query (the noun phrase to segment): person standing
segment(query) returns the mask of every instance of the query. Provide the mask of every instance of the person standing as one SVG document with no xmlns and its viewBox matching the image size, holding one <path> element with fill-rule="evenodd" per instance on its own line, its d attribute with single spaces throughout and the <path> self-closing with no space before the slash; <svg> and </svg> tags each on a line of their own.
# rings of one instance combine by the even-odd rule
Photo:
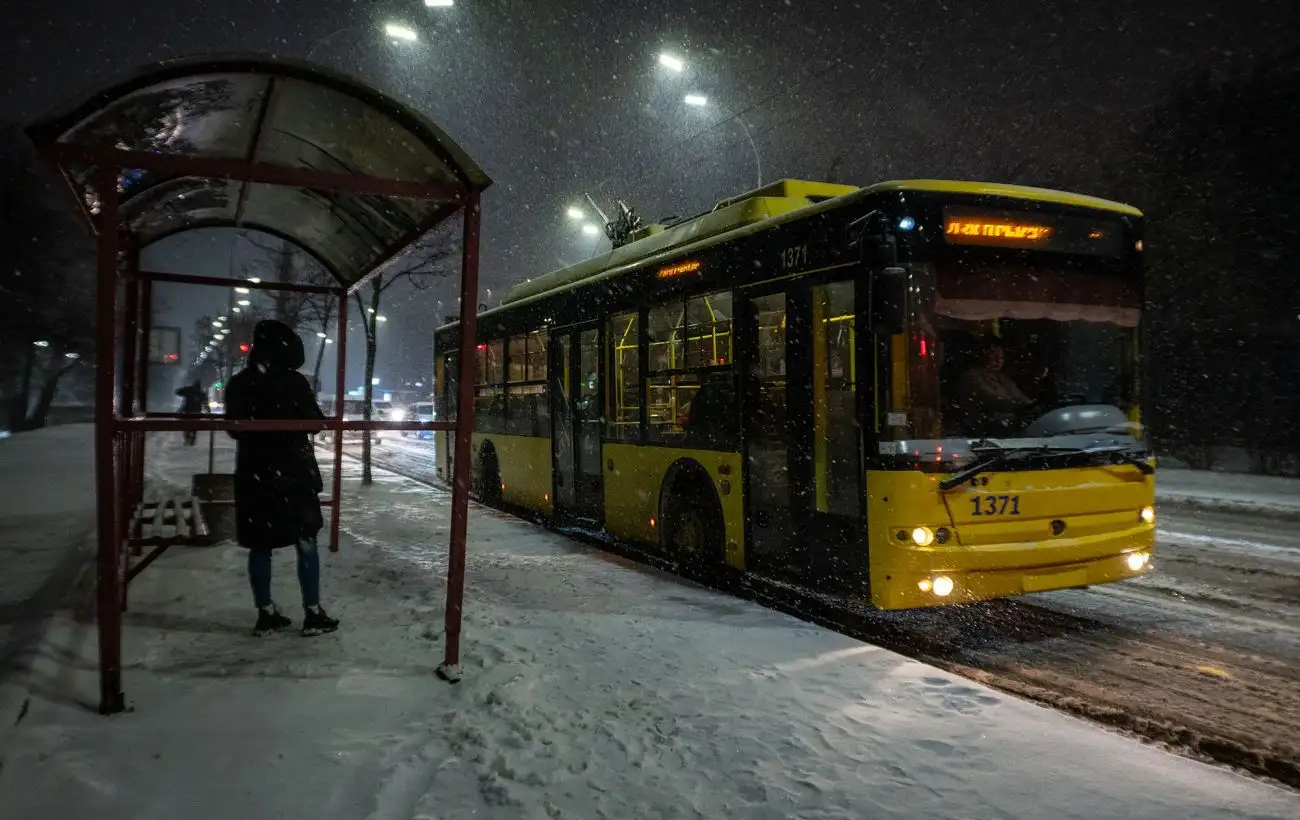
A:
<svg viewBox="0 0 1300 820">
<path fill-rule="evenodd" d="M 324 522 L 319 496 L 323 486 L 310 432 L 230 432 L 237 443 L 235 494 L 238 543 L 248 550 L 248 575 L 258 615 L 253 634 L 261 635 L 289 628 L 293 622 L 279 612 L 271 596 L 272 554 L 275 549 L 294 546 L 304 614 L 302 633 L 305 637 L 335 631 L 340 623 L 327 615 L 320 605 L 320 563 L 317 538 Z M 305 361 L 304 345 L 290 326 L 273 319 L 257 323 L 246 367 L 231 378 L 226 390 L 226 416 L 234 420 L 324 420 L 307 378 L 297 370 Z"/>
<path fill-rule="evenodd" d="M 174 392 L 181 400 L 180 413 L 189 415 L 207 414 L 210 410 L 206 391 L 202 387 L 200 381 L 196 379 L 193 383 L 179 389 Z M 195 446 L 197 438 L 197 431 L 184 431 L 184 441 L 187 446 Z"/>
</svg>

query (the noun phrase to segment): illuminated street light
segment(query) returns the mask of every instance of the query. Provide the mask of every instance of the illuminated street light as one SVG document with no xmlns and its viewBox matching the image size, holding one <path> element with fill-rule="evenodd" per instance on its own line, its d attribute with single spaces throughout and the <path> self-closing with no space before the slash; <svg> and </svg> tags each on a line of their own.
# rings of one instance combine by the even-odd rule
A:
<svg viewBox="0 0 1300 820">
<path fill-rule="evenodd" d="M 33 342 L 34 346 L 41 348 L 47 348 L 51 344 L 47 341 L 42 340 Z"/>
<path fill-rule="evenodd" d="M 694 94 L 689 94 L 684 97 L 684 102 L 688 105 L 699 107 L 707 106 L 707 99 L 705 96 Z"/>
<path fill-rule="evenodd" d="M 250 294 L 250 289 L 243 287 L 236 287 L 235 292 L 239 294 Z"/>
<path fill-rule="evenodd" d="M 382 315 L 377 315 L 376 317 L 376 321 L 379 322 L 385 322 L 387 321 L 387 317 Z"/>
<path fill-rule="evenodd" d="M 585 234 L 590 235 L 596 235 L 599 233 L 599 229 L 594 224 L 587 223 L 582 226 L 582 230 Z"/>
<path fill-rule="evenodd" d="M 325 341 L 326 344 L 331 344 L 333 343 L 333 339 L 329 338 L 326 338 Z"/>
<path fill-rule="evenodd" d="M 438 8 L 449 8 L 454 6 L 454 0 L 424 0 L 425 7 Z"/>
<path fill-rule="evenodd" d="M 65 354 L 65 358 L 72 360 L 76 360 L 80 358 L 80 354 L 74 352 L 70 352 Z"/>
<path fill-rule="evenodd" d="M 241 311 L 240 307 L 235 307 L 232 309 L 234 313 L 240 313 Z"/>
<path fill-rule="evenodd" d="M 239 300 L 237 303 L 239 306 L 246 307 L 252 304 L 249 300 Z"/>
<path fill-rule="evenodd" d="M 371 381 L 372 386 L 376 386 L 380 384 L 380 378 L 376 377 L 374 377 Z"/>
<path fill-rule="evenodd" d="M 323 339 L 327 338 L 327 334 L 324 332 L 317 332 L 317 337 Z"/>
<path fill-rule="evenodd" d="M 223 324 L 222 320 L 218 319 L 213 321 L 212 324 L 213 327 L 220 328 Z"/>
<path fill-rule="evenodd" d="M 392 23 L 387 23 L 384 28 L 386 34 L 394 40 L 409 42 L 418 42 L 418 35 L 416 31 L 406 26 Z"/>
<path fill-rule="evenodd" d="M 585 216 L 584 211 L 579 208 L 571 206 L 567 209 L 566 214 L 570 219 L 577 220 L 582 220 Z"/>
<path fill-rule="evenodd" d="M 661 65 L 675 72 L 681 72 L 684 68 L 684 64 L 682 60 L 670 54 L 660 53 L 658 60 Z"/>
<path fill-rule="evenodd" d="M 262 279 L 258 277 L 251 277 L 247 280 L 253 284 L 260 284 L 262 281 Z"/>
</svg>

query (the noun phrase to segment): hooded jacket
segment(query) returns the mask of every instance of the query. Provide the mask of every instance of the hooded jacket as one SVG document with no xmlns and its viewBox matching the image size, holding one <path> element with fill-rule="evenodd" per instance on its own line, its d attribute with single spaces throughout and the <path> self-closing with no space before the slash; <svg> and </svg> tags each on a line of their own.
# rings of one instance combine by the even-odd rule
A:
<svg viewBox="0 0 1300 820">
<path fill-rule="evenodd" d="M 324 489 L 310 433 L 304 432 L 230 432 L 237 443 L 235 494 L 238 543 L 246 548 L 271 549 L 287 546 L 316 535 L 324 524 L 318 495 Z M 306 359 L 303 344 L 293 329 L 279 321 L 267 320 L 257 323 L 247 366 L 230 380 L 226 390 L 226 416 L 232 420 L 324 419 L 307 378 L 297 370 Z"/>
</svg>

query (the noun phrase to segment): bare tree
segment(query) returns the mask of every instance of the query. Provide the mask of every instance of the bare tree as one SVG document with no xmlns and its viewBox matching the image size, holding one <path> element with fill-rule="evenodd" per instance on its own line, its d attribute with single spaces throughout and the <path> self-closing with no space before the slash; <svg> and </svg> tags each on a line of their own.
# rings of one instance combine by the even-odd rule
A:
<svg viewBox="0 0 1300 820">
<path fill-rule="evenodd" d="M 440 231 L 425 236 L 391 269 L 373 278 L 366 288 L 353 293 L 365 335 L 366 349 L 363 388 L 363 418 L 368 421 L 372 419 L 373 385 L 377 346 L 377 331 L 381 316 L 380 311 L 383 295 L 399 283 L 407 283 L 416 290 L 425 290 L 454 270 L 448 263 L 456 253 L 458 232 Z M 362 444 L 362 484 L 372 484 L 372 443 L 370 435 L 365 435 Z"/>
<path fill-rule="evenodd" d="M 255 300 L 250 312 L 258 319 L 274 318 L 296 330 L 312 332 L 320 339 L 315 360 L 312 377 L 313 389 L 320 391 L 320 371 L 323 363 L 326 341 L 336 314 L 338 299 L 335 295 L 278 290 L 273 292 L 272 300 Z M 242 262 L 240 277 L 247 279 L 256 277 L 271 282 L 285 282 L 321 286 L 337 284 L 329 274 L 290 244 L 283 242 L 267 242 L 255 236 L 245 236 L 244 241 L 263 252 L 261 256 Z"/>
<path fill-rule="evenodd" d="M 63 376 L 92 352 L 94 343 L 93 301 L 94 290 L 89 239 L 69 209 L 56 195 L 30 144 L 19 129 L 0 125 L 0 251 L 0 425 L 20 430 L 42 427 Z"/>
</svg>

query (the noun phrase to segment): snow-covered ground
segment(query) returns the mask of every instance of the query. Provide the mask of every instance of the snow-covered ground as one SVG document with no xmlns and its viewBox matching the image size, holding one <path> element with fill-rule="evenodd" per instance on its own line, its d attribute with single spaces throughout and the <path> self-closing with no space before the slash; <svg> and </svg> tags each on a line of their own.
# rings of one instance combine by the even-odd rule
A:
<svg viewBox="0 0 1300 820">
<path fill-rule="evenodd" d="M 26 696 L 14 675 L 38 648 L 44 622 L 59 608 L 62 598 L 90 558 L 93 547 L 94 505 L 93 456 L 90 425 L 54 427 L 0 440 L 0 749 Z"/>
<path fill-rule="evenodd" d="M 1300 816 L 1300 796 L 1157 750 L 871 646 L 619 559 L 488 510 L 471 513 L 463 683 L 450 687 L 432 675 L 443 653 L 441 625 L 449 502 L 446 494 L 382 473 L 373 487 L 361 488 L 351 464 L 345 474 L 345 537 L 325 562 L 325 604 L 344 621 L 340 634 L 308 640 L 289 634 L 253 640 L 242 552 L 232 546 L 179 550 L 158 561 L 133 585 L 126 640 L 126 689 L 136 711 L 104 719 L 87 711 L 95 693 L 93 627 L 66 615 L 50 630 L 34 669 L 30 705 L 4 752 L 0 791 L 4 818 L 401 818 L 860 817 L 1191 818 Z M 297 610 L 291 556 L 277 561 L 276 596 L 288 611 Z M 152 450 L 173 471 L 203 456 L 169 442 Z"/>
</svg>

